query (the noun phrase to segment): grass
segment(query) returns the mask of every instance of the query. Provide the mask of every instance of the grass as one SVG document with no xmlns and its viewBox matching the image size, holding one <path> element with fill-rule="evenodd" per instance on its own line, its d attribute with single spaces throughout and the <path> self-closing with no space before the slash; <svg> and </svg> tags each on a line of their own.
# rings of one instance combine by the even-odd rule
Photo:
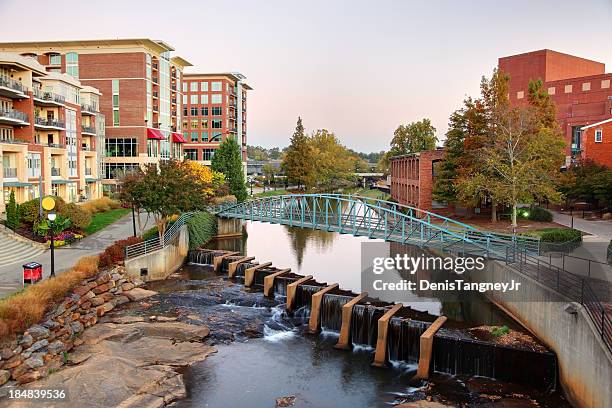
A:
<svg viewBox="0 0 612 408">
<path fill-rule="evenodd" d="M 356 195 L 369 198 L 376 199 L 386 200 L 390 200 L 391 196 L 386 193 L 376 189 L 360 188 L 352 188 L 350 189 L 346 189 L 342 192 L 346 194 Z"/>
<path fill-rule="evenodd" d="M 107 211 L 96 213 L 92 215 L 92 219 L 90 224 L 84 229 L 85 235 L 90 235 L 102 229 L 115 222 L 122 217 L 127 214 L 132 210 L 124 208 L 118 208 Z"/>
<path fill-rule="evenodd" d="M 254 198 L 268 197 L 273 196 L 283 195 L 292 194 L 296 192 L 295 190 L 291 190 L 279 189 L 277 190 L 267 190 L 267 191 L 254 194 L 253 195 Z"/>
<path fill-rule="evenodd" d="M 63 299 L 65 295 L 83 280 L 97 274 L 99 257 L 95 256 L 87 256 L 79 259 L 75 265 L 68 271 L 59 275 L 54 278 L 45 280 L 31 286 L 0 301 L 0 341 L 10 340 L 15 334 L 20 333 L 32 325 L 40 321 L 53 304 Z"/>
</svg>

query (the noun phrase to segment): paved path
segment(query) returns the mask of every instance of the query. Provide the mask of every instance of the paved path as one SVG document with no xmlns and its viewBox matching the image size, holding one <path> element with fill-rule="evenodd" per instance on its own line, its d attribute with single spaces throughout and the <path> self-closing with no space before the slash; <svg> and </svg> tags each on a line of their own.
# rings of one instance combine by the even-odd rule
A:
<svg viewBox="0 0 612 408">
<path fill-rule="evenodd" d="M 612 240 L 612 221 L 607 221 L 603 220 L 597 221 L 586 220 L 578 217 L 574 217 L 573 228 L 574 228 L 592 235 L 599 237 L 603 241 L 608 241 Z M 572 225 L 572 217 L 555 211 L 551 211 L 553 214 L 553 221 L 568 227 Z"/>
<path fill-rule="evenodd" d="M 55 249 L 55 268 L 56 274 L 66 270 L 73 266 L 80 257 L 99 254 L 108 246 L 120 239 L 124 239 L 133 235 L 133 231 L 131 214 L 128 214 L 109 226 L 87 237 L 68 247 L 63 247 Z M 48 250 L 41 254 L 34 256 L 30 256 L 26 254 L 14 264 L 5 266 L 0 266 L 0 299 L 22 288 L 22 264 L 34 261 L 42 264 L 44 278 L 48 277 L 50 273 L 50 251 Z M 153 224 L 153 217 L 149 217 L 149 221 L 145 228 L 150 228 Z M 144 224 L 146 219 L 146 215 L 142 214 L 141 218 Z"/>
</svg>

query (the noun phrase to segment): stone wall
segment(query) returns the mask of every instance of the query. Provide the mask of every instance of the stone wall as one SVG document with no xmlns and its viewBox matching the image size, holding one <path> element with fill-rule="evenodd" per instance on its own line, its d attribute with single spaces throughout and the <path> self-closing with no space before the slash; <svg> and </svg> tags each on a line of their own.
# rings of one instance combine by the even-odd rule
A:
<svg viewBox="0 0 612 408">
<path fill-rule="evenodd" d="M 79 337 L 85 328 L 95 325 L 100 317 L 117 306 L 140 298 L 143 290 L 136 288 L 144 283 L 140 280 L 126 275 L 124 267 L 117 267 L 109 271 L 104 271 L 92 278 L 85 280 L 75 288 L 38 323 L 32 326 L 10 344 L 6 345 L 0 352 L 0 386 L 11 379 L 20 384 L 25 384 L 46 376 L 66 363 L 68 351 L 82 343 Z"/>
</svg>

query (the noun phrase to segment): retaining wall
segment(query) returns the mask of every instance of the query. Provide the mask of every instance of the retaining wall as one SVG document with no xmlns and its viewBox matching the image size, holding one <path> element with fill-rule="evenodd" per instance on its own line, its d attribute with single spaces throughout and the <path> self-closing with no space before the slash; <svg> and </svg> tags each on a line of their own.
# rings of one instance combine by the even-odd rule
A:
<svg viewBox="0 0 612 408">
<path fill-rule="evenodd" d="M 568 398 L 574 405 L 582 407 L 612 407 L 612 388 L 609 383 L 612 376 L 612 357 L 583 306 L 563 299 L 557 293 L 499 261 L 490 261 L 482 272 L 472 271 L 470 274 L 474 281 L 485 282 L 505 282 L 513 280 L 521 283 L 521 291 L 509 292 L 503 295 L 489 295 L 493 301 L 533 333 L 557 354 L 560 381 Z M 566 306 L 571 303 L 576 307 L 578 313 L 572 314 L 565 311 Z M 541 300 L 536 302 L 523 300 L 536 299 Z"/>
</svg>

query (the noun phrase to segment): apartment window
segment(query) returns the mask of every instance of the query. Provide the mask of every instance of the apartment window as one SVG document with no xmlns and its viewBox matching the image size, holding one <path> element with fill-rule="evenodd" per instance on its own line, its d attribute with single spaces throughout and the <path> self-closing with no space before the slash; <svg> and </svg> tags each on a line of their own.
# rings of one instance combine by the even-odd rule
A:
<svg viewBox="0 0 612 408">
<path fill-rule="evenodd" d="M 204 129 L 208 129 L 208 119 L 202 119 L 201 122 L 201 127 Z"/>
<path fill-rule="evenodd" d="M 190 82 L 190 91 L 193 92 L 197 92 L 198 90 L 198 83 L 196 82 Z"/>
<path fill-rule="evenodd" d="M 50 55 L 50 65 L 61 65 L 61 55 L 59 54 L 54 54 Z"/>
<path fill-rule="evenodd" d="M 153 139 L 149 139 L 148 141 L 147 139 L 147 152 L 149 157 L 158 157 L 159 153 L 159 145 L 158 140 Z"/>
<path fill-rule="evenodd" d="M 203 104 L 208 104 L 209 102 L 208 94 L 201 94 L 200 97 L 200 103 Z"/>
<path fill-rule="evenodd" d="M 190 103 L 193 105 L 198 104 L 198 95 L 190 95 Z"/>
<path fill-rule="evenodd" d="M 201 139 L 203 142 L 207 142 L 208 140 L 208 131 L 203 131 L 201 134 Z"/>
<path fill-rule="evenodd" d="M 199 139 L 199 135 L 197 131 L 192 131 L 191 134 L 191 141 L 193 142 L 197 142 Z"/>
<path fill-rule="evenodd" d="M 591 89 L 591 85 L 590 82 L 586 82 L 582 84 L 582 91 L 588 91 Z"/>
<path fill-rule="evenodd" d="M 220 132 L 212 132 L 210 140 L 212 142 L 219 142 L 221 141 L 221 137 L 222 133 Z"/>
<path fill-rule="evenodd" d="M 597 143 L 601 143 L 603 138 L 603 131 L 602 129 L 599 129 L 595 130 L 595 142 Z"/>
<path fill-rule="evenodd" d="M 182 85 L 182 90 L 183 92 L 187 92 L 188 88 L 188 86 L 187 82 L 183 82 Z"/>
<path fill-rule="evenodd" d="M 201 116 L 208 116 L 209 112 L 209 111 L 208 107 L 201 107 Z"/>
<path fill-rule="evenodd" d="M 212 82 L 211 85 L 211 90 L 214 91 L 222 91 L 222 82 Z"/>
<path fill-rule="evenodd" d="M 222 107 L 218 106 L 214 106 L 216 107 L 212 107 L 212 116 L 221 116 L 222 114 Z"/>
<path fill-rule="evenodd" d="M 13 130 L 12 128 L 8 128 L 2 127 L 4 128 L 0 128 L 0 140 L 3 141 L 12 141 L 13 139 Z"/>
<path fill-rule="evenodd" d="M 41 176 L 41 157 L 40 153 L 27 153 L 28 178 L 35 178 Z"/>
<path fill-rule="evenodd" d="M 518 91 L 517 94 L 517 99 L 523 99 L 524 97 L 524 91 Z"/>
<path fill-rule="evenodd" d="M 199 123 L 198 119 L 192 119 L 191 122 L 191 128 L 194 129 L 199 127 Z"/>
<path fill-rule="evenodd" d="M 208 91 L 208 82 L 201 82 L 200 85 L 201 91 Z"/>
<path fill-rule="evenodd" d="M 210 126 L 214 129 L 221 129 L 222 127 L 222 120 L 219 120 L 215 119 L 213 120 L 212 121 L 212 126 Z"/>
<path fill-rule="evenodd" d="M 112 83 L 112 93 L 113 115 L 113 125 L 115 126 L 119 126 L 120 122 L 119 111 L 119 80 L 113 78 Z"/>
<path fill-rule="evenodd" d="M 197 149 L 185 149 L 184 152 L 184 158 L 190 160 L 197 160 Z"/>
<path fill-rule="evenodd" d="M 188 95 L 184 94 L 182 96 L 182 104 L 185 105 L 188 103 Z"/>
<path fill-rule="evenodd" d="M 601 88 L 603 89 L 610 88 L 610 80 L 608 79 L 604 80 L 602 80 L 601 83 Z"/>
<path fill-rule="evenodd" d="M 66 54 L 66 73 L 69 75 L 74 76 L 72 77 L 77 78 L 79 77 L 78 68 L 78 54 L 74 52 L 70 52 Z"/>
<path fill-rule="evenodd" d="M 549 87 L 548 90 L 548 94 L 551 95 L 555 95 L 556 91 L 556 88 L 554 87 Z"/>
<path fill-rule="evenodd" d="M 564 89 L 565 93 L 570 93 L 572 92 L 572 88 L 573 88 L 571 84 L 567 85 L 565 85 Z"/>
<path fill-rule="evenodd" d="M 222 102 L 222 94 L 212 94 L 211 97 L 211 103 L 214 104 L 221 104 Z"/>
<path fill-rule="evenodd" d="M 138 168 L 138 164 L 132 163 L 104 163 L 104 179 L 114 179 L 118 178 L 123 174 L 136 170 Z"/>
<path fill-rule="evenodd" d="M 190 112 L 191 116 L 198 116 L 198 109 L 199 108 L 191 106 L 193 107 L 190 108 Z"/>
<path fill-rule="evenodd" d="M 186 120 L 183 120 L 182 123 L 182 127 L 183 129 L 187 129 L 189 124 L 190 123 Z"/>
<path fill-rule="evenodd" d="M 137 138 L 124 138 L 108 139 L 108 137 L 105 141 L 105 152 L 106 157 L 135 157 L 138 155 L 137 150 Z"/>
<path fill-rule="evenodd" d="M 186 140 L 190 139 L 189 138 L 189 132 L 187 131 L 183 131 L 183 138 Z"/>
<path fill-rule="evenodd" d="M 188 116 L 189 111 L 187 107 L 184 107 L 183 110 L 183 116 Z"/>
<path fill-rule="evenodd" d="M 202 152 L 203 157 L 202 160 L 209 161 L 213 159 L 215 149 L 203 149 Z"/>
</svg>

